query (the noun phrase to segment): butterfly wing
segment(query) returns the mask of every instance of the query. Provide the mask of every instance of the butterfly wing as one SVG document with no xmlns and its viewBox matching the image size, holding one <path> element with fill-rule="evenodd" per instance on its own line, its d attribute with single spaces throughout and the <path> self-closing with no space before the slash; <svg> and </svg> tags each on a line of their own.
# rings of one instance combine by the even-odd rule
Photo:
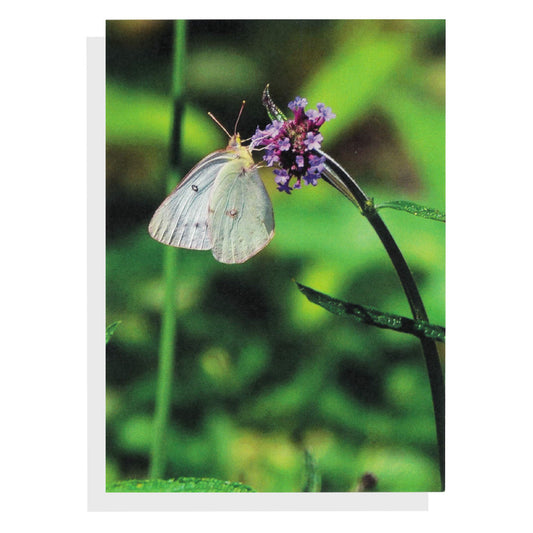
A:
<svg viewBox="0 0 533 533">
<path fill-rule="evenodd" d="M 274 235 L 274 219 L 271 201 L 257 171 L 253 166 L 253 161 L 247 149 L 241 148 L 239 157 L 225 166 L 222 172 L 218 175 L 214 184 L 209 204 L 209 216 L 208 230 L 214 257 L 222 263 L 240 263 L 244 262 L 256 254 L 268 244 Z"/>
<path fill-rule="evenodd" d="M 212 153 L 200 161 L 183 179 L 174 190 L 163 202 L 153 215 L 149 225 L 149 233 L 155 240 L 168 245 L 190 249 L 205 250 L 213 248 L 208 231 L 208 207 L 211 190 L 217 177 L 228 163 L 235 160 L 236 155 L 226 150 L 221 150 Z"/>
</svg>

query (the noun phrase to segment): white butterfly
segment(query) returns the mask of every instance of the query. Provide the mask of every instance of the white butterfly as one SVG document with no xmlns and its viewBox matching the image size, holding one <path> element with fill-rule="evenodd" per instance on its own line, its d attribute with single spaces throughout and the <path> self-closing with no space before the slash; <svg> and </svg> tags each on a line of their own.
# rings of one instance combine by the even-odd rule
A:
<svg viewBox="0 0 533 533">
<path fill-rule="evenodd" d="M 231 139 L 225 149 L 216 151 L 205 157 L 189 172 L 155 212 L 149 225 L 149 234 L 161 243 L 177 247 L 200 250 L 211 250 L 214 258 L 223 263 L 243 263 L 264 248 L 274 236 L 274 219 L 271 201 L 257 171 L 249 147 L 242 146 L 238 132 L 231 135 L 223 128 Z"/>
</svg>

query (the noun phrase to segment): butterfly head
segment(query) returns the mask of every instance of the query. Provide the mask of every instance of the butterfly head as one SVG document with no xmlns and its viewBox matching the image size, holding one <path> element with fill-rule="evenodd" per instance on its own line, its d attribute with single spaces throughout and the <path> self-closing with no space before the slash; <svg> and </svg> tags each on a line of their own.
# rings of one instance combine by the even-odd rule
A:
<svg viewBox="0 0 533 533">
<path fill-rule="evenodd" d="M 230 136 L 230 138 L 228 144 L 228 148 L 231 149 L 238 149 L 242 147 L 240 135 L 239 133 L 235 133 L 234 135 Z"/>
</svg>

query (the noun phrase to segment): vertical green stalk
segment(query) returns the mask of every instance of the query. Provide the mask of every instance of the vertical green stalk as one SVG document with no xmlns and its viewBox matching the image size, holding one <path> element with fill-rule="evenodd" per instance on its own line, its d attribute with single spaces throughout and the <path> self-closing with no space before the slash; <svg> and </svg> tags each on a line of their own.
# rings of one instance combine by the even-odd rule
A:
<svg viewBox="0 0 533 533">
<path fill-rule="evenodd" d="M 163 273 L 165 293 L 159 348 L 159 362 L 153 426 L 153 437 L 150 461 L 150 479 L 158 479 L 164 476 L 166 463 L 165 444 L 166 429 L 168 424 L 171 401 L 176 339 L 176 310 L 175 305 L 177 262 L 177 249 L 168 246 L 163 249 Z M 166 186 L 168 193 L 173 189 L 180 173 L 180 137 L 183 109 L 185 47 L 186 37 L 186 21 L 175 21 L 174 26 L 174 38 L 172 84 L 173 114 L 171 137 L 169 152 L 169 166 L 167 175 Z"/>
</svg>

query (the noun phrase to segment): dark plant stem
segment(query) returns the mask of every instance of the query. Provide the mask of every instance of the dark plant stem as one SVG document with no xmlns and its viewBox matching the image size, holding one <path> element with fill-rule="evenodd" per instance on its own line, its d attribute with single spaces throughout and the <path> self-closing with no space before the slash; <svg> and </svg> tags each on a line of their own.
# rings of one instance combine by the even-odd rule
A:
<svg viewBox="0 0 533 533">
<path fill-rule="evenodd" d="M 409 303 L 414 319 L 429 322 L 427 314 L 413 276 L 402 254 L 390 232 L 375 208 L 372 199 L 368 197 L 353 178 L 334 160 L 322 151 L 317 150 L 318 155 L 326 157 L 326 164 L 323 178 L 343 194 L 353 203 L 358 206 L 362 213 L 368 220 L 379 237 L 387 252 L 397 273 Z M 441 487 L 444 491 L 445 483 L 445 401 L 444 378 L 435 341 L 424 338 L 420 338 L 426 364 L 432 396 L 435 419 L 441 481 Z"/>
<path fill-rule="evenodd" d="M 164 476 L 166 463 L 165 440 L 170 412 L 174 367 L 176 336 L 176 312 L 175 301 L 176 295 L 177 251 L 174 247 L 166 246 L 163 251 L 163 273 L 165 293 L 159 348 L 159 363 L 156 389 L 155 408 L 153 426 L 153 436 L 150 460 L 150 471 L 149 475 L 151 479 L 158 479 Z M 173 189 L 180 173 L 180 135 L 183 110 L 184 70 L 186 27 L 185 21 L 176 21 L 174 31 L 173 72 L 172 77 L 173 117 L 166 188 L 169 192 Z"/>
</svg>

